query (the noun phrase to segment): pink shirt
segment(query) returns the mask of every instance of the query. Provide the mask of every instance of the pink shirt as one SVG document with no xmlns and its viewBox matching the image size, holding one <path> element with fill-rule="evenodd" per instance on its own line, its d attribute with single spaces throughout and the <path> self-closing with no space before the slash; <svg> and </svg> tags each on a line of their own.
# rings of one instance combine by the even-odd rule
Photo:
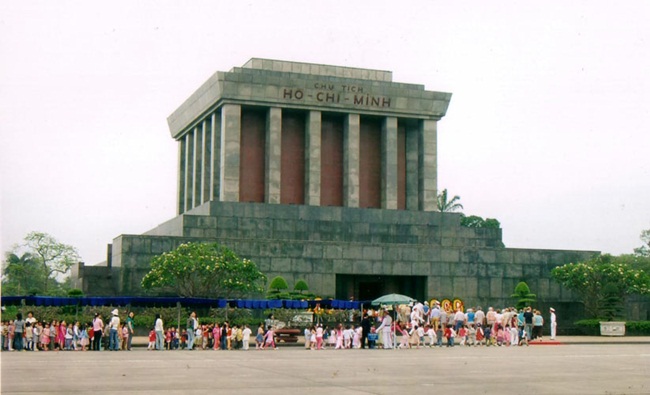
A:
<svg viewBox="0 0 650 395">
<path fill-rule="evenodd" d="M 103 321 L 100 319 L 102 318 L 97 317 L 93 322 L 93 330 L 96 331 L 102 331 L 103 329 Z"/>
</svg>

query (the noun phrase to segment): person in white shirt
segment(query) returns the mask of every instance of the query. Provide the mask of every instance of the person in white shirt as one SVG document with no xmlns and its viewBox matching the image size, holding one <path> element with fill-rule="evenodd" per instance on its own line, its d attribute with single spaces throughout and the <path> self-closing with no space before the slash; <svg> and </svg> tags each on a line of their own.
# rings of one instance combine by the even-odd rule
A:
<svg viewBox="0 0 650 395">
<path fill-rule="evenodd" d="M 384 311 L 381 325 L 377 328 L 377 332 L 382 332 L 382 343 L 384 349 L 388 349 L 393 348 L 393 343 L 391 333 L 392 319 L 388 311 Z"/>
<path fill-rule="evenodd" d="M 248 350 L 249 348 L 250 337 L 252 333 L 252 332 L 248 325 L 245 325 L 244 329 L 242 331 L 242 336 L 243 350 Z"/>
<path fill-rule="evenodd" d="M 194 345 L 195 340 L 196 332 L 198 328 L 198 321 L 196 318 L 196 314 L 193 310 L 190 315 L 187 321 L 187 335 L 188 337 L 187 350 L 192 350 Z"/>
<path fill-rule="evenodd" d="M 119 346 L 118 331 L 120 328 L 120 319 L 118 315 L 118 309 L 114 309 L 112 312 L 112 317 L 109 323 L 109 351 L 119 351 Z"/>
<path fill-rule="evenodd" d="M 557 324 L 555 310 L 552 306 L 550 309 L 550 339 L 554 341 L 556 336 Z"/>
</svg>

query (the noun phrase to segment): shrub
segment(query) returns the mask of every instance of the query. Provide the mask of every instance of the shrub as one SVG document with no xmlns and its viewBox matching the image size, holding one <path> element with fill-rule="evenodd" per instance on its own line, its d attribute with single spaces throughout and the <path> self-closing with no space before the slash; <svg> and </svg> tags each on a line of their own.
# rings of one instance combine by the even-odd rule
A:
<svg viewBox="0 0 650 395">
<path fill-rule="evenodd" d="M 591 336 L 596 336 L 600 335 L 600 325 L 601 319 L 587 319 L 583 320 L 577 321 L 573 324 L 575 324 L 579 333 L 582 335 Z M 650 321 L 629 321 L 625 323 L 627 336 L 650 336 Z"/>
<path fill-rule="evenodd" d="M 304 291 L 308 291 L 309 289 L 309 287 L 306 281 L 301 279 L 296 282 L 294 286 L 294 291 L 302 292 Z"/>
</svg>

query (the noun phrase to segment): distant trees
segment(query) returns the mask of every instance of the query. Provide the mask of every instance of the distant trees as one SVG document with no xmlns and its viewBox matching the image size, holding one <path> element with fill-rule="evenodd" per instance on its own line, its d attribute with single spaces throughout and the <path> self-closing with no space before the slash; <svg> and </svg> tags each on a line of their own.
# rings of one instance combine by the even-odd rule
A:
<svg viewBox="0 0 650 395">
<path fill-rule="evenodd" d="M 648 230 L 643 230 L 641 233 L 640 238 L 644 244 L 640 247 L 634 249 L 634 253 L 639 256 L 648 257 L 650 257 L 650 229 L 646 229 Z"/>
<path fill-rule="evenodd" d="M 6 254 L 2 272 L 2 295 L 25 295 L 29 294 L 44 295 L 65 294 L 69 283 L 64 280 L 69 273 L 71 266 L 80 260 L 77 250 L 72 246 L 60 242 L 47 233 L 34 231 L 28 234 L 24 239 L 24 243 L 16 246 Z"/>
<path fill-rule="evenodd" d="M 595 318 L 602 318 L 612 306 L 612 301 L 618 299 L 624 301 L 627 295 L 636 294 L 645 295 L 650 294 L 650 276 L 643 270 L 633 268 L 628 262 L 628 256 L 617 257 L 607 254 L 594 257 L 586 262 L 572 263 L 553 268 L 550 275 L 557 281 L 568 288 L 574 290 L 582 300 L 587 314 Z"/>
<path fill-rule="evenodd" d="M 469 227 L 474 228 L 493 228 L 497 229 L 500 228 L 500 223 L 497 219 L 489 218 L 483 219 L 482 217 L 473 215 L 469 216 L 462 215 L 461 220 L 461 226 Z"/>
</svg>

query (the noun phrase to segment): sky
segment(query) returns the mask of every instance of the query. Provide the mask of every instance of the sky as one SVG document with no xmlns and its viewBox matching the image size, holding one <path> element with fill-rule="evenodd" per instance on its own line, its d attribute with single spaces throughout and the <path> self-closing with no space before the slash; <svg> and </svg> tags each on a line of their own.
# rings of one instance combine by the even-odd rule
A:
<svg viewBox="0 0 650 395">
<path fill-rule="evenodd" d="M 447 114 L 438 124 L 438 187 L 460 197 L 466 214 L 499 219 L 506 247 L 593 250 L 616 254 L 629 253 L 641 245 L 640 231 L 650 228 L 650 92 L 650 1 L 559 1 L 537 2 L 354 1 L 137 1 L 5 1 L 0 2 L 0 252 L 9 251 L 31 231 L 43 231 L 76 248 L 86 265 L 106 260 L 106 246 L 121 234 L 140 234 L 176 216 L 177 143 L 172 139 L 165 119 L 215 71 L 227 71 L 255 57 L 393 71 L 393 81 L 422 84 L 428 90 L 454 93 Z"/>
</svg>

